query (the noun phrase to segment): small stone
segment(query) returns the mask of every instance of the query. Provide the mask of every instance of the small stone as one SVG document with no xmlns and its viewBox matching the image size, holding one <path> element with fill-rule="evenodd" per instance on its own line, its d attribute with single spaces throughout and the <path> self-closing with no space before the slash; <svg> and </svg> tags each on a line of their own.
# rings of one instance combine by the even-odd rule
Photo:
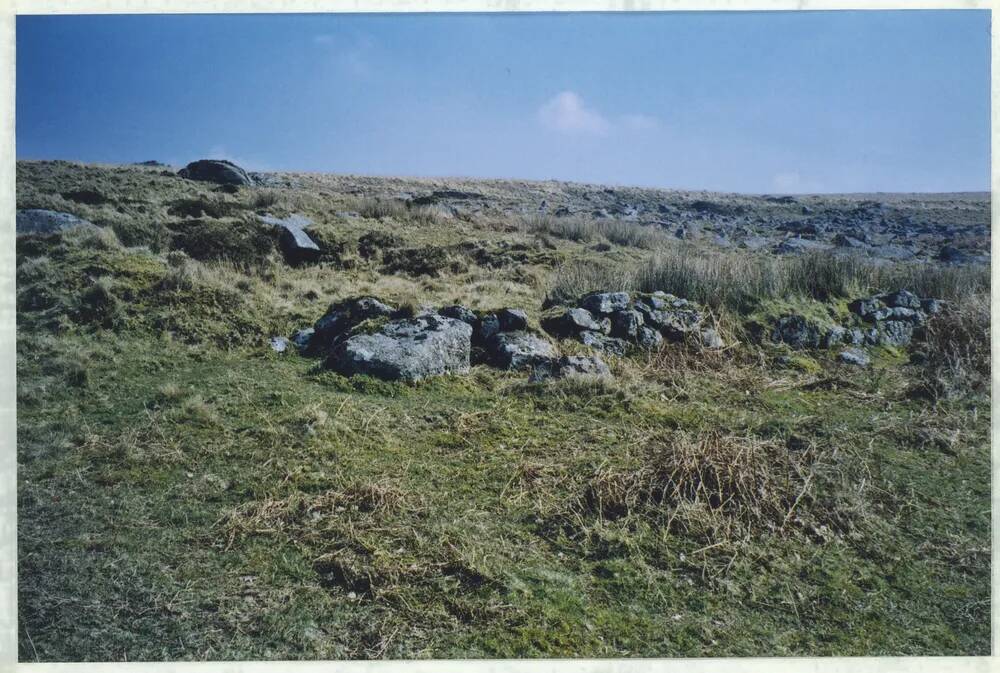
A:
<svg viewBox="0 0 1000 673">
<path fill-rule="evenodd" d="M 613 293 L 596 293 L 585 296 L 580 302 L 579 306 L 588 310 L 593 314 L 608 315 L 618 310 L 623 310 L 628 307 L 630 300 L 629 294 L 624 292 L 617 292 Z"/>
<path fill-rule="evenodd" d="M 848 330 L 847 331 L 844 340 L 848 344 L 857 346 L 865 343 L 865 336 L 863 331 L 858 328 L 853 328 Z"/>
<path fill-rule="evenodd" d="M 712 328 L 702 330 L 700 334 L 702 346 L 705 348 L 715 350 L 724 348 L 725 344 L 718 332 Z"/>
<path fill-rule="evenodd" d="M 641 312 L 634 310 L 619 310 L 611 314 L 611 334 L 615 337 L 628 340 L 636 340 L 639 328 L 642 327 L 644 321 Z"/>
<path fill-rule="evenodd" d="M 937 299 L 929 298 L 921 300 L 921 307 L 923 311 L 929 315 L 936 315 L 942 312 L 945 303 Z"/>
<path fill-rule="evenodd" d="M 487 343 L 487 349 L 491 361 L 497 368 L 518 370 L 531 367 L 542 361 L 556 357 L 556 351 L 551 343 L 537 335 L 526 331 L 496 333 Z"/>
<path fill-rule="evenodd" d="M 546 380 L 552 378 L 611 378 L 610 370 L 604 361 L 595 356 L 590 357 L 582 356 L 564 356 L 556 360 L 550 360 L 542 362 L 536 366 L 529 380 L 535 382 Z"/>
<path fill-rule="evenodd" d="M 772 341 L 790 344 L 793 348 L 815 348 L 819 346 L 820 340 L 819 329 L 804 317 L 800 315 L 788 315 L 778 319 L 772 333 Z"/>
<path fill-rule="evenodd" d="M 308 347 L 309 343 L 315 332 L 314 328 L 305 328 L 296 331 L 291 337 L 291 341 L 300 349 L 304 349 Z"/>
<path fill-rule="evenodd" d="M 78 227 L 93 227 L 92 223 L 69 213 L 60 212 L 42 209 L 27 209 L 17 211 L 15 221 L 15 230 L 17 235 L 30 234 L 39 234 L 46 235 Z"/>
<path fill-rule="evenodd" d="M 587 309 L 580 308 L 572 308 L 556 316 L 543 318 L 541 322 L 543 329 L 557 338 L 563 338 L 577 335 L 581 332 L 589 330 L 594 331 L 603 331 L 602 326 Z"/>
<path fill-rule="evenodd" d="M 855 348 L 851 348 L 843 350 L 839 353 L 838 358 L 842 363 L 860 367 L 867 367 L 870 363 L 870 358 L 865 351 Z"/>
<path fill-rule="evenodd" d="M 528 325 L 528 317 L 525 311 L 518 309 L 503 308 L 497 314 L 500 331 L 505 332 L 519 331 L 527 329 Z"/>
<path fill-rule="evenodd" d="M 639 328 L 636 339 L 636 343 L 642 348 L 650 351 L 660 345 L 663 341 L 663 336 L 656 330 L 644 326 L 644 327 Z"/>
<path fill-rule="evenodd" d="M 858 299 L 850 303 L 848 307 L 850 311 L 856 314 L 865 320 L 872 321 L 874 314 L 885 308 L 882 302 L 877 298 Z"/>
<path fill-rule="evenodd" d="M 290 342 L 286 338 L 278 336 L 270 338 L 270 346 L 273 351 L 277 353 L 284 353 L 288 349 Z"/>
<path fill-rule="evenodd" d="M 470 325 L 475 326 L 477 318 L 474 312 L 464 306 L 458 305 L 453 305 L 442 308 L 438 313 L 442 316 L 462 321 Z"/>
<path fill-rule="evenodd" d="M 500 332 L 500 324 L 498 316 L 494 313 L 489 313 L 480 317 L 474 326 L 473 339 L 476 343 L 485 343 L 496 334 Z"/>
<path fill-rule="evenodd" d="M 592 348 L 611 354 L 621 356 L 625 355 L 628 349 L 628 343 L 621 339 L 605 335 L 598 332 L 586 331 L 579 335 L 580 342 Z"/>
<path fill-rule="evenodd" d="M 847 331 L 845 328 L 838 326 L 833 326 L 824 334 L 822 342 L 823 348 L 831 348 L 845 341 L 847 336 Z"/>
<path fill-rule="evenodd" d="M 889 294 L 883 298 L 884 303 L 890 307 L 900 307 L 910 309 L 921 309 L 921 304 L 920 299 L 914 294 L 904 289 L 901 289 Z"/>
<path fill-rule="evenodd" d="M 898 347 L 907 345 L 911 342 L 914 330 L 913 323 L 896 320 L 887 320 L 881 325 L 880 342 L 882 345 Z"/>
</svg>

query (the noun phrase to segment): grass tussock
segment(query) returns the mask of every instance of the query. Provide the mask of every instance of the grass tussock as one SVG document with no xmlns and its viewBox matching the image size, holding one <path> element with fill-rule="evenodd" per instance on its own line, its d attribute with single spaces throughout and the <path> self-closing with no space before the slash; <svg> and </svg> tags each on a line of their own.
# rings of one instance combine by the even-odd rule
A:
<svg viewBox="0 0 1000 673">
<path fill-rule="evenodd" d="M 392 219 L 402 222 L 409 222 L 420 225 L 430 225 L 439 224 L 443 218 L 443 213 L 436 207 L 425 205 L 415 205 L 401 199 L 395 199 L 379 197 L 361 197 L 350 199 L 346 204 L 349 209 L 358 213 L 361 217 L 380 220 L 387 219 Z"/>
<path fill-rule="evenodd" d="M 518 229 L 520 233 L 552 237 L 581 243 L 589 243 L 604 241 L 626 247 L 653 249 L 665 243 L 669 238 L 662 230 L 617 219 L 592 219 L 579 216 L 556 217 L 551 215 L 537 214 L 539 215 L 522 216 L 518 221 Z"/>
<path fill-rule="evenodd" d="M 714 308 L 724 308 L 740 313 L 752 312 L 764 302 L 798 297 L 823 301 L 840 298 L 850 298 L 900 288 L 909 289 L 921 296 L 952 300 L 989 291 L 989 269 L 976 266 L 951 267 L 915 263 L 881 264 L 859 256 L 819 253 L 782 257 L 744 253 L 721 253 L 701 250 L 685 245 L 659 248 L 645 261 L 631 266 L 585 263 L 565 266 L 554 275 L 549 292 L 550 300 L 561 301 L 588 291 L 607 290 L 666 291 Z"/>
<path fill-rule="evenodd" d="M 966 394 L 989 391 L 991 366 L 990 321 L 990 303 L 988 294 L 975 294 L 955 302 L 943 313 L 932 318 L 927 324 L 924 335 L 924 343 L 926 362 L 917 389 L 935 400 L 958 398 Z"/>
<path fill-rule="evenodd" d="M 671 531 L 703 538 L 709 543 L 744 538 L 758 532 L 783 530 L 808 492 L 811 481 L 809 466 L 812 456 L 805 453 L 795 455 L 776 442 L 748 436 L 739 436 L 713 431 L 695 435 L 681 431 L 649 447 L 640 466 L 629 469 L 606 467 L 598 469 L 589 480 L 579 505 L 582 509 L 604 519 L 620 519 L 628 517 L 652 518 Z"/>
</svg>

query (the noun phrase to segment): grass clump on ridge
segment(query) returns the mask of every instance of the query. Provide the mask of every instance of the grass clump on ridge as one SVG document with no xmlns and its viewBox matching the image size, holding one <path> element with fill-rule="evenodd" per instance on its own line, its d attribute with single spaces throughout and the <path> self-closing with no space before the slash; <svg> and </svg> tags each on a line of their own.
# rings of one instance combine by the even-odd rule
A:
<svg viewBox="0 0 1000 673">
<path fill-rule="evenodd" d="M 857 256 L 813 253 L 796 256 L 777 257 L 769 255 L 704 251 L 684 245 L 657 248 L 646 260 L 624 268 L 583 262 L 567 266 L 555 275 L 549 295 L 553 300 L 564 301 L 590 291 L 634 290 L 647 292 L 662 290 L 714 308 L 724 307 L 738 313 L 749 313 L 767 301 L 796 297 L 825 301 L 837 298 L 850 298 L 902 288 L 908 289 L 923 297 L 932 297 L 951 300 L 989 291 L 989 269 L 976 266 L 952 267 L 914 263 L 882 264 Z"/>
</svg>

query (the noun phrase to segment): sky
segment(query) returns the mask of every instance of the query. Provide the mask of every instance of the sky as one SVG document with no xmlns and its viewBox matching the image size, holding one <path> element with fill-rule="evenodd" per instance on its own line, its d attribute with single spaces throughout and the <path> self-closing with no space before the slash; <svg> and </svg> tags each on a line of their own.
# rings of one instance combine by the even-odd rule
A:
<svg viewBox="0 0 1000 673">
<path fill-rule="evenodd" d="M 227 158 L 249 169 L 384 175 L 517 178 L 756 193 L 989 190 L 990 90 L 990 13 L 966 11 L 714 12 L 525 14 L 18 16 L 16 27 L 16 146 L 19 159 L 64 159 L 95 163 L 126 163 L 154 159 L 178 166 L 200 158 Z"/>
</svg>

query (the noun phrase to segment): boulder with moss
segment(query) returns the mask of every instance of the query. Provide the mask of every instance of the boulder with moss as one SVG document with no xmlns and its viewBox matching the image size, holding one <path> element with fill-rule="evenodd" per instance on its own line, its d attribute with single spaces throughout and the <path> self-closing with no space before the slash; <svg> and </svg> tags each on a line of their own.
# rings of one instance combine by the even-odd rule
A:
<svg viewBox="0 0 1000 673">
<path fill-rule="evenodd" d="M 416 381 L 427 377 L 448 374 L 467 374 L 470 368 L 470 351 L 472 328 L 464 322 L 434 314 L 429 314 L 416 318 L 392 321 L 370 334 L 354 334 L 335 347 L 324 363 L 327 367 L 345 375 L 363 374 L 386 380 Z"/>
</svg>

